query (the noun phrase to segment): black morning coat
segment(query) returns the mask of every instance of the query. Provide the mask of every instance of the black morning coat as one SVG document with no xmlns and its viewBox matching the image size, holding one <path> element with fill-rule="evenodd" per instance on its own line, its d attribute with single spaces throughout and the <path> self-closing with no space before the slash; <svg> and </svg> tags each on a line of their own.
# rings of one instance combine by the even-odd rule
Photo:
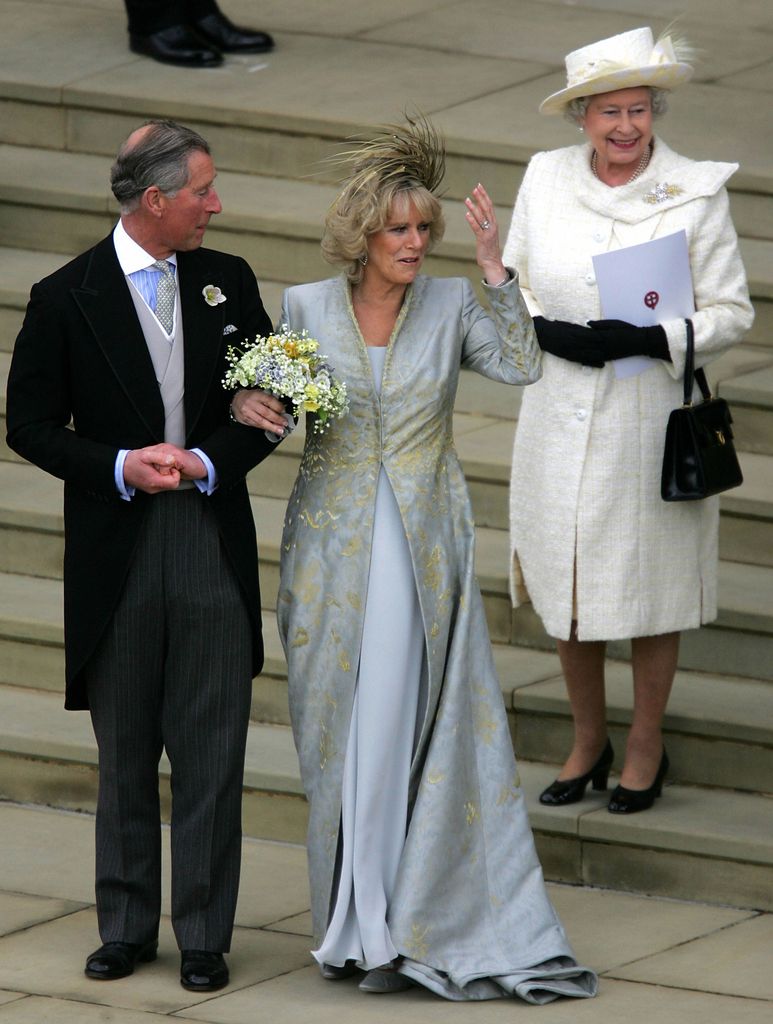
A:
<svg viewBox="0 0 773 1024">
<path fill-rule="evenodd" d="M 114 464 L 119 448 L 138 449 L 164 441 L 164 409 L 150 356 L 111 236 L 33 287 L 23 326 L 16 342 L 8 381 L 7 416 L 9 446 L 29 461 L 64 481 L 65 554 L 64 559 L 64 611 L 66 667 L 66 709 L 87 708 L 83 671 L 116 607 L 151 496 L 138 491 L 131 502 L 120 499 L 114 481 Z M 257 543 L 245 479 L 246 473 L 277 447 L 260 430 L 233 424 L 229 418 L 230 395 L 222 386 L 228 344 L 240 345 L 272 330 L 253 273 L 242 258 L 206 249 L 177 253 L 184 340 L 186 448 L 200 447 L 210 458 L 218 473 L 219 487 L 206 501 L 215 516 L 225 553 L 239 580 L 253 625 L 253 672 L 259 673 L 263 661 Z M 211 307 L 201 292 L 208 285 L 219 286 L 227 301 Z"/>
</svg>

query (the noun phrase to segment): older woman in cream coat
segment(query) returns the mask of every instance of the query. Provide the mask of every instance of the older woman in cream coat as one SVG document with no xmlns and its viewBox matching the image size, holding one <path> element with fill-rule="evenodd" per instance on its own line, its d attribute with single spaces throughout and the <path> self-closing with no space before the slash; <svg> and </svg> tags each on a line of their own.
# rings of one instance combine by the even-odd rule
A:
<svg viewBox="0 0 773 1024">
<path fill-rule="evenodd" d="M 691 160 L 678 155 L 652 133 L 652 118 L 664 109 L 663 91 L 688 79 L 692 68 L 677 57 L 668 38 L 654 45 L 650 29 L 639 29 L 587 47 L 567 56 L 568 86 L 542 103 L 543 113 L 568 112 L 585 132 L 589 144 L 536 154 L 525 173 L 504 253 L 505 264 L 515 267 L 544 352 L 544 378 L 524 394 L 514 450 L 511 497 L 512 587 L 515 604 L 528 597 L 557 643 L 574 718 L 575 745 L 556 782 L 540 796 L 544 804 L 566 804 L 582 798 L 588 782 L 604 790 L 614 755 L 606 733 L 604 683 L 605 641 L 632 637 L 634 712 L 620 784 L 612 795 L 609 811 L 627 813 L 649 808 L 660 791 L 668 765 L 660 728 L 677 664 L 679 633 L 716 618 L 718 499 L 673 504 L 661 501 L 659 486 L 665 428 L 670 410 L 681 404 L 686 344 L 686 323 L 679 318 L 648 329 L 602 320 L 592 258 L 596 254 L 641 243 L 682 230 L 686 231 L 696 310 L 693 318 L 697 367 L 706 364 L 737 342 L 752 322 L 752 311 L 724 185 L 739 165 Z M 644 372 L 618 380 L 613 360 L 630 355 L 650 356 L 653 365 Z"/>
</svg>

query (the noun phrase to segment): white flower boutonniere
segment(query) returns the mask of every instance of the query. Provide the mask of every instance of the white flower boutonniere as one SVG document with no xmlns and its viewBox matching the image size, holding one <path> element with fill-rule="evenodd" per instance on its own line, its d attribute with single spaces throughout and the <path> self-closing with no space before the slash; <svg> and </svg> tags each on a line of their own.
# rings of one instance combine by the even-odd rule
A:
<svg viewBox="0 0 773 1024">
<path fill-rule="evenodd" d="M 202 289 L 202 294 L 207 304 L 213 307 L 226 301 L 226 297 L 222 292 L 220 288 L 213 285 L 207 285 Z"/>
</svg>

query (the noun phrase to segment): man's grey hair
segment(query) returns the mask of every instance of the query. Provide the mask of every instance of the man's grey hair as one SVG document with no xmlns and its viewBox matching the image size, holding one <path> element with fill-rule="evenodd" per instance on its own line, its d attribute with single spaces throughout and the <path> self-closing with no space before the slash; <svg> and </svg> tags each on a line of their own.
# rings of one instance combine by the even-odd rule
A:
<svg viewBox="0 0 773 1024">
<path fill-rule="evenodd" d="M 189 175 L 188 164 L 190 155 L 195 152 L 210 154 L 210 147 L 204 138 L 193 130 L 170 120 L 154 120 L 146 122 L 148 129 L 139 140 L 132 145 L 127 141 L 122 146 L 111 169 L 110 180 L 113 193 L 120 205 L 121 213 L 131 213 L 138 205 L 141 197 L 147 188 L 155 185 L 164 195 L 173 196 L 187 183 Z"/>
<path fill-rule="evenodd" d="M 573 99 L 567 103 L 564 109 L 564 117 L 573 124 L 580 125 L 585 115 L 592 96 L 586 96 Z M 667 91 L 657 87 L 647 86 L 651 95 L 651 107 L 653 119 L 657 118 L 665 114 L 668 108 Z"/>
</svg>

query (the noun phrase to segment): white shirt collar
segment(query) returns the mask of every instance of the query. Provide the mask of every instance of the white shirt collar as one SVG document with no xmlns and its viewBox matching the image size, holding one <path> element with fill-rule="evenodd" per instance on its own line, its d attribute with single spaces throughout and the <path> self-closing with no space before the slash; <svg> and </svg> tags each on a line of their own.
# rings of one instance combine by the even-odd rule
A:
<svg viewBox="0 0 773 1024">
<path fill-rule="evenodd" d="M 122 271 L 127 276 L 139 271 L 150 268 L 156 259 L 135 242 L 126 231 L 120 219 L 113 232 L 113 239 L 117 257 Z M 166 259 L 176 266 L 176 254 L 174 253 Z"/>
</svg>

